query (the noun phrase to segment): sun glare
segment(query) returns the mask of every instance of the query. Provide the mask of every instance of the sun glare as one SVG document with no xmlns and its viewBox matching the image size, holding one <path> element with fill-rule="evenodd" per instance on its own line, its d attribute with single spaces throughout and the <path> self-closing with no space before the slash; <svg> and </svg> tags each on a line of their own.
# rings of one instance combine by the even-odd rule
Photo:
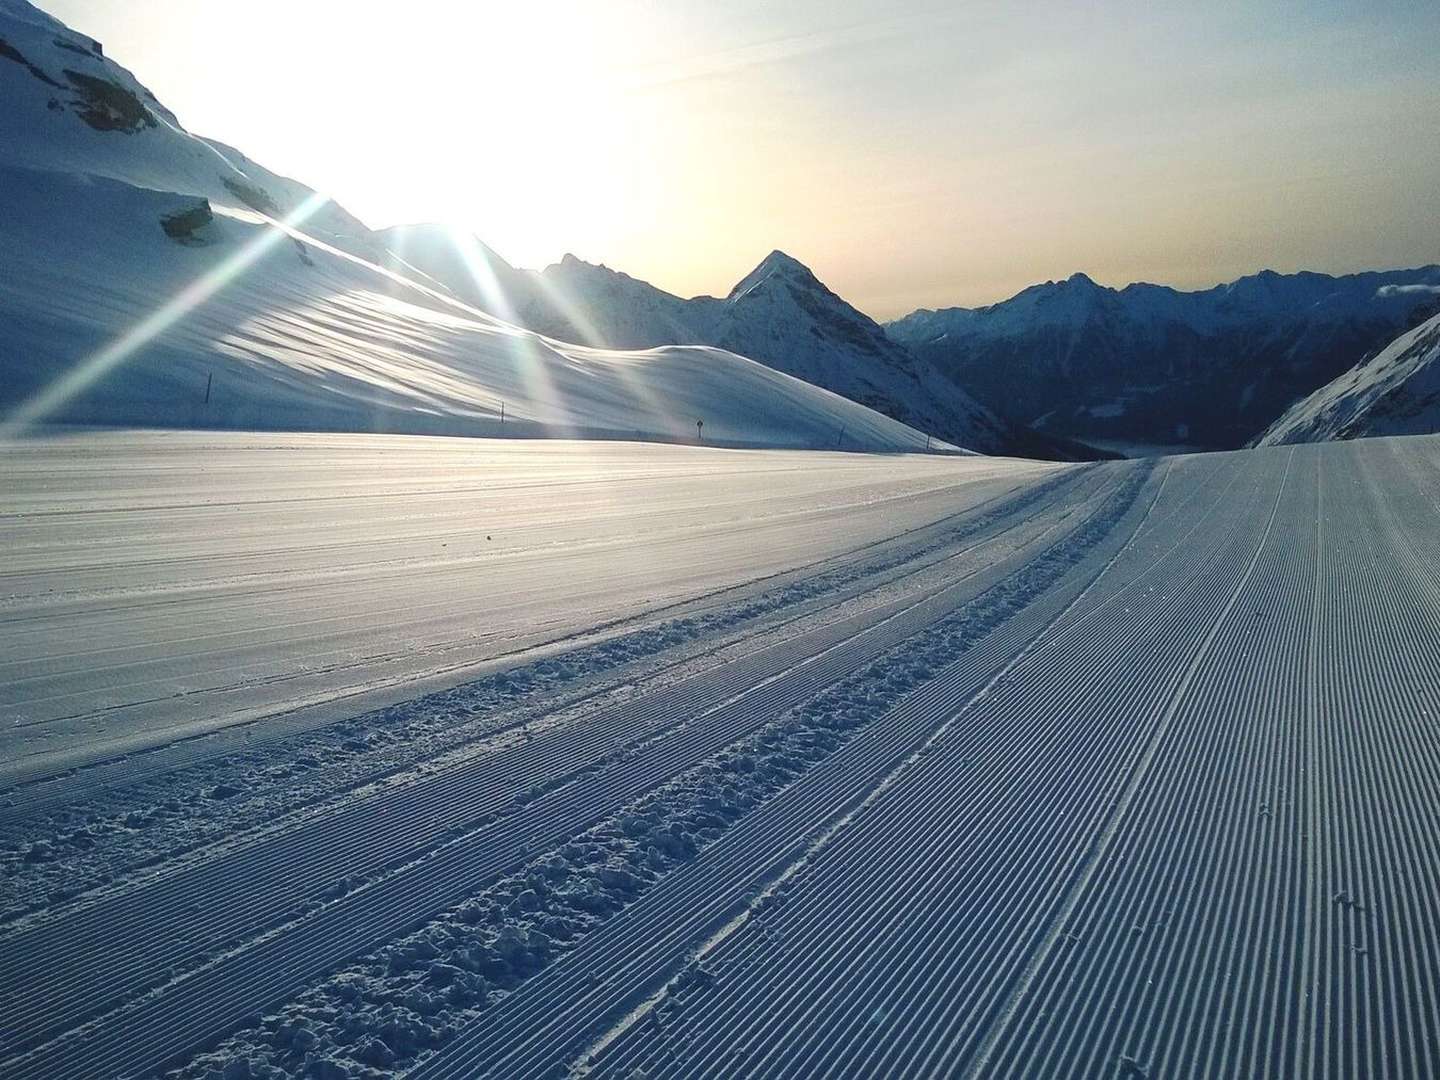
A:
<svg viewBox="0 0 1440 1080">
<path fill-rule="evenodd" d="M 250 268 L 289 235 L 287 228 L 297 228 L 330 200 L 321 193 L 313 193 L 280 222 L 262 229 L 237 250 L 106 346 L 75 364 L 69 371 L 0 420 L 0 439 L 12 438 L 57 412 L 104 376 L 124 363 Z"/>
</svg>

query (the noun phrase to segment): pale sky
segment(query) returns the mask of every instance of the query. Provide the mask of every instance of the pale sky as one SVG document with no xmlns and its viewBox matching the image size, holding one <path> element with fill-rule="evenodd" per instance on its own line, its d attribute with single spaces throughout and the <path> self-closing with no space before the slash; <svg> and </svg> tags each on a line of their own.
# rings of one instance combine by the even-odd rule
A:
<svg viewBox="0 0 1440 1080">
<path fill-rule="evenodd" d="M 1199 288 L 1263 268 L 1338 272 L 1440 262 L 1440 2 L 1424 0 L 1079 3 L 846 0 L 512 0 L 502 3 L 431 0 L 41 0 L 41 7 L 98 39 L 194 131 L 230 143 L 268 167 L 326 191 L 372 226 L 435 220 L 468 228 L 517 265 L 540 267 L 571 251 L 684 295 L 724 292 L 772 248 L 784 248 L 873 317 L 890 318 L 920 306 L 987 303 L 1080 269 L 1108 285 L 1143 280 Z"/>
</svg>

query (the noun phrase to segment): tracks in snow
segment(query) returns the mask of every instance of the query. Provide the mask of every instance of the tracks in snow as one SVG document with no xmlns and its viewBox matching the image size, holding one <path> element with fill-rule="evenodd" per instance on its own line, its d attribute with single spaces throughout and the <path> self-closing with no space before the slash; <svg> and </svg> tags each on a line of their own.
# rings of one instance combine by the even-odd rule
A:
<svg viewBox="0 0 1440 1080">
<path fill-rule="evenodd" d="M 13 1075 L 109 1075 L 111 1071 L 152 1068 L 214 1038 L 250 1014 L 370 946 L 394 936 L 522 862 L 529 851 L 557 843 L 865 663 L 1027 564 L 1038 549 L 1076 529 L 1084 514 L 1048 515 L 996 519 L 976 540 L 995 551 L 996 562 L 973 558 L 973 569 L 932 595 L 905 594 L 721 668 L 624 704 L 580 728 L 561 729 L 522 746 L 358 801 L 331 815 L 23 931 L 6 941 L 0 980 L 14 988 L 41 958 L 55 958 L 43 982 L 13 1001 L 5 1022 Z M 305 906 L 357 877 L 367 883 L 312 913 Z M 1091 479 L 1080 477 L 1076 508 L 1084 508 Z M 1018 527 L 1032 535 L 1019 545 L 1006 537 Z"/>
<path fill-rule="evenodd" d="M 567 1071 L 600 1077 L 1033 1075 L 1403 1077 L 1440 1073 L 1440 440 L 1423 437 L 1171 459 L 1144 481 L 1131 465 L 1081 470 L 997 508 L 955 560 L 924 543 L 885 571 L 813 595 L 766 624 L 785 640 L 750 649 L 736 623 L 732 664 L 695 671 L 510 748 L 455 761 L 38 923 L 3 940 L 0 977 L 29 1033 L 10 1036 L 6 1075 L 98 1077 L 152 1071 L 185 1058 L 267 1009 L 707 762 L 845 679 L 885 677 L 869 665 L 958 618 L 973 627 L 944 666 L 716 836 L 500 999 L 412 1072 L 417 1078 L 550 1077 Z M 826 620 L 819 609 L 842 592 L 855 609 Z"/>
<path fill-rule="evenodd" d="M 970 738 L 949 738 L 854 818 L 754 920 L 706 955 L 707 978 L 655 1003 L 656 1022 L 632 1025 L 586 1068 L 597 1076 L 697 1077 L 716 1070 L 762 1076 L 998 1076 L 1431 1075 L 1439 1066 L 1435 972 L 1440 971 L 1440 871 L 1436 793 L 1440 788 L 1440 628 L 1433 479 L 1404 442 L 1313 447 L 1223 458 L 1236 483 L 1172 555 L 1094 607 L 1082 635 L 1057 627 L 971 714 Z M 538 1057 L 512 1075 L 541 1075 Z"/>
</svg>

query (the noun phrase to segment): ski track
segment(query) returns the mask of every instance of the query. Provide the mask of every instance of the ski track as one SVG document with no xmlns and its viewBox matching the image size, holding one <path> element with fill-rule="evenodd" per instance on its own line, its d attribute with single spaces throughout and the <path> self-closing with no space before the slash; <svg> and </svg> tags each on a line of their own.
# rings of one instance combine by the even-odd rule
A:
<svg viewBox="0 0 1440 1080">
<path fill-rule="evenodd" d="M 445 555 L 414 564 L 416 539 L 475 542 L 469 500 L 499 496 L 462 467 L 448 485 L 412 461 L 388 480 L 371 450 L 328 498 L 383 528 L 348 534 L 303 488 L 337 467 L 337 440 L 264 439 L 315 472 L 284 491 L 265 487 L 272 449 L 207 443 L 206 468 L 236 479 L 225 504 L 280 514 L 238 527 L 231 552 L 207 548 L 204 533 L 227 518 L 173 455 L 141 439 L 130 490 L 107 490 L 84 436 L 48 448 L 55 489 L 24 469 L 0 528 L 25 542 L 0 579 L 0 677 L 26 725 L 60 731 L 0 814 L 8 888 L 63 879 L 65 862 L 25 861 L 49 828 L 91 820 L 97 840 L 78 893 L 60 890 L 0 933 L 0 1073 L 18 1078 L 147 1076 L 190 1064 L 184 1076 L 382 1076 L 398 1056 L 372 1033 L 348 1050 L 247 1052 L 262 1017 L 329 1008 L 316 994 L 363 957 L 374 968 L 470 904 L 496 913 L 539 867 L 574 876 L 555 853 L 603 845 L 639 813 L 682 814 L 696 783 L 785 731 L 812 750 L 801 766 L 763 781 L 694 847 L 650 858 L 644 880 L 557 952 L 450 1016 L 431 1044 L 402 1053 L 405 1074 L 425 1078 L 811 1076 L 1415 1077 L 1440 1074 L 1440 436 L 1373 440 L 1075 467 L 758 455 L 765 477 L 737 488 L 721 452 L 610 449 L 625 479 L 609 488 L 562 455 L 573 474 L 550 487 L 526 464 L 499 478 L 545 503 L 482 578 L 496 596 L 458 595 L 430 655 L 413 637 L 462 578 Z M 433 677 L 457 650 L 455 679 L 376 709 L 302 713 L 306 664 L 331 692 L 401 668 Z M 185 804 L 194 823 L 137 840 L 119 825 L 165 791 L 249 782 L 254 827 L 199 798 Z M 60 708 L 126 694 L 142 755 L 93 750 Z M 594 572 L 643 533 L 641 547 L 578 601 L 589 621 L 560 610 L 568 575 Z M 292 571 L 304 585 L 270 651 L 264 605 Z M 812 745 L 797 719 L 855 706 L 862 720 Z M 193 709 L 143 707 L 150 683 L 195 686 Z M 215 694 L 237 685 L 256 731 L 247 746 Z M 360 653 L 365 617 L 393 605 L 399 631 Z M 501 620 L 487 646 L 454 636 L 481 613 Z M 319 749 L 342 732 L 366 745 L 332 762 Z M 167 528 L 179 529 L 172 566 L 152 549 Z M 766 536 L 777 539 L 763 564 L 740 570 Z M 702 571 L 683 566 L 701 546 L 718 552 Z M 272 701 L 252 685 L 270 675 L 284 684 Z M 302 780 L 283 766 L 320 755 Z M 392 967 L 397 988 L 427 975 Z"/>
</svg>

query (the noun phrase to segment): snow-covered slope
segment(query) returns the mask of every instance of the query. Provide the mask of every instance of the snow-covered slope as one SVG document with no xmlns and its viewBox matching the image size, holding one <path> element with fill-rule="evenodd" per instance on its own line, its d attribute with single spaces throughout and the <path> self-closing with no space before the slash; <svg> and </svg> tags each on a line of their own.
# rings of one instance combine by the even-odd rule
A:
<svg viewBox="0 0 1440 1080">
<path fill-rule="evenodd" d="M 1366 358 L 1344 374 L 1296 403 L 1257 440 L 1257 445 L 1274 445 L 1379 435 L 1420 434 L 1440 432 L 1440 313 L 1399 336 L 1375 356 Z"/>
<path fill-rule="evenodd" d="M 0 298 L 0 430 L 43 421 L 541 436 L 566 435 L 702 441 L 732 445 L 817 446 L 882 450 L 923 449 L 927 435 L 828 391 L 722 349 L 703 347 L 614 352 L 552 342 L 511 325 L 521 315 L 492 300 L 521 294 L 535 276 L 515 271 L 477 242 L 458 246 L 438 229 L 373 231 L 303 185 L 274 174 L 222 143 L 193 136 L 131 73 L 104 56 L 102 47 L 20 0 L 0 0 L 0 248 L 6 282 Z M 289 237 L 266 219 L 288 219 Z"/>
<path fill-rule="evenodd" d="M 252 214 L 218 214 L 180 238 L 168 236 L 161 222 L 190 212 L 205 217 L 202 201 L 93 177 L 0 167 L 7 212 L 0 220 L 0 249 L 6 252 L 7 287 L 0 294 L 1 409 L 11 410 L 69 379 L 67 393 L 36 419 L 112 423 L 511 435 L 574 435 L 694 440 L 700 419 L 707 443 L 834 447 L 841 430 L 850 448 L 893 450 L 924 447 L 925 435 L 843 398 L 723 350 L 698 346 L 615 353 L 547 341 L 302 235 L 289 237 Z"/>
<path fill-rule="evenodd" d="M 1376 439 L 1063 469 L 996 459 L 727 452 L 691 447 L 184 432 L 69 435 L 0 446 L 0 550 L 7 554 L 0 638 L 0 1072 L 6 1079 L 413 1080 L 851 1076 L 1420 1078 L 1435 1076 L 1439 847 L 1435 817 L 1440 642 L 1440 436 Z"/>
<path fill-rule="evenodd" d="M 279 217 L 292 212 L 314 194 L 301 184 L 268 171 L 229 146 L 189 134 L 166 107 L 127 70 L 103 54 L 103 45 L 72 30 L 23 0 L 0 0 L 0 125 L 0 163 L 110 177 L 146 188 L 203 195 L 219 206 L 254 208 Z M 309 214 L 308 228 L 339 237 L 360 237 L 368 231 L 365 226 L 331 201 Z"/>
<path fill-rule="evenodd" d="M 1297 398 L 1336 377 L 1360 356 L 1383 345 L 1415 320 L 1440 284 L 1440 265 L 1422 268 L 1333 277 L 1314 273 L 1283 275 L 1267 271 L 1204 291 L 1184 292 L 1158 285 L 1133 284 L 1119 290 L 1101 286 L 1084 274 L 1034 286 L 1001 303 L 978 309 L 921 310 L 887 326 L 888 333 L 958 381 L 979 399 L 1014 419 L 1074 437 L 1233 447 L 1245 443 Z"/>
<path fill-rule="evenodd" d="M 537 275 L 496 275 L 515 284 L 509 303 L 523 323 L 556 338 L 620 348 L 636 348 L 671 343 L 703 343 L 729 349 L 864 404 L 908 424 L 984 452 L 1044 457 L 1090 456 L 1089 448 L 1071 446 L 1007 422 L 977 402 L 932 366 L 887 337 L 880 326 L 826 287 L 805 265 L 781 251 L 773 251 L 723 298 L 705 296 L 683 299 L 629 275 L 570 256 Z"/>
</svg>

